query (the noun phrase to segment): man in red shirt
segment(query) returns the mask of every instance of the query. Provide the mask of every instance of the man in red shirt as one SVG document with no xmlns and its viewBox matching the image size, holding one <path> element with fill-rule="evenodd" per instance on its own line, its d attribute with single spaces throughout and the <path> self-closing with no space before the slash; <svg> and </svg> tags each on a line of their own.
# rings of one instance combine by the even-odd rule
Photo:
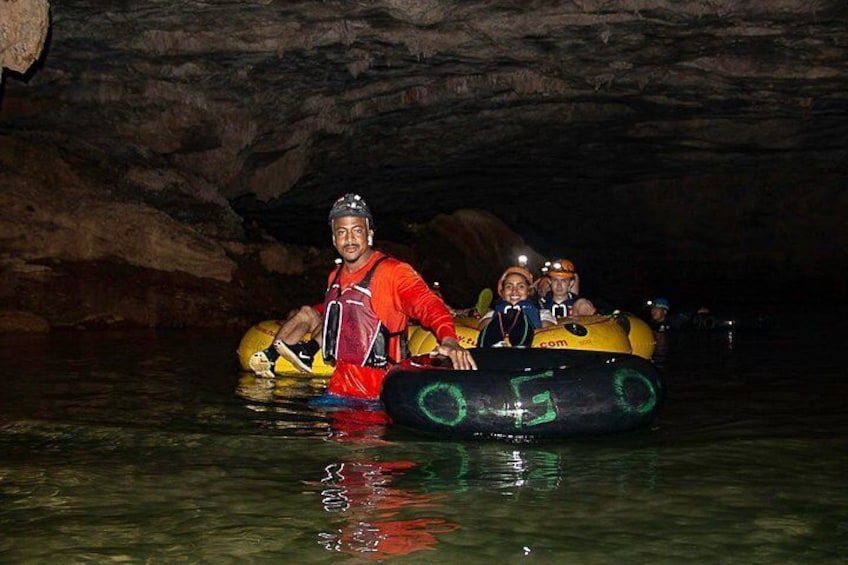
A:
<svg viewBox="0 0 848 565">
<path fill-rule="evenodd" d="M 409 318 L 414 318 L 433 332 L 440 344 L 432 353 L 449 357 L 457 370 L 474 370 L 476 365 L 470 353 L 459 345 L 451 313 L 441 299 L 433 293 L 421 276 L 409 265 L 373 249 L 373 217 L 366 203 L 359 195 L 347 194 L 335 202 L 328 216 L 335 248 L 341 257 L 341 264 L 330 274 L 323 307 L 323 316 L 320 333 L 313 327 L 313 336 L 319 335 L 325 358 L 336 363 L 328 388 L 328 393 L 370 399 L 379 397 L 382 382 L 390 365 L 407 357 L 405 342 Z M 309 312 L 299 311 L 290 327 L 283 326 L 275 339 L 273 346 L 262 352 L 257 352 L 251 360 L 251 368 L 259 374 L 270 370 L 276 357 L 282 354 L 289 360 L 307 346 L 299 344 L 290 345 L 283 340 L 294 325 L 313 326 L 319 309 L 314 308 Z"/>
</svg>

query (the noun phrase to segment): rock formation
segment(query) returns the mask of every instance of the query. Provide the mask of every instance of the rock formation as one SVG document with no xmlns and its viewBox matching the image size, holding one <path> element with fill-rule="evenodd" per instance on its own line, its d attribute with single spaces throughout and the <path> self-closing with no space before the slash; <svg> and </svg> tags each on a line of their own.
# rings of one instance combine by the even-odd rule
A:
<svg viewBox="0 0 848 565">
<path fill-rule="evenodd" d="M 379 0 L 363 3 L 259 0 L 233 3 L 146 0 L 104 6 L 84 0 L 54 2 L 49 42 L 36 68 L 23 75 L 7 74 L 0 99 L 0 311 L 31 313 L 55 326 L 241 324 L 253 318 L 280 316 L 300 301 L 318 299 L 331 258 L 325 215 L 332 200 L 344 191 L 362 192 L 376 212 L 380 244 L 411 255 L 422 274 L 441 280 L 449 299 L 464 302 L 511 261 L 516 246 L 575 260 L 590 293 L 624 301 L 658 291 L 680 300 L 725 297 L 772 300 L 810 290 L 822 300 L 845 299 L 848 274 L 848 182 L 848 66 L 848 6 L 841 0 L 720 1 L 704 0 L 577 0 L 568 2 Z M 39 56 L 31 41 L 45 35 L 46 1 L 0 0 L 0 8 L 17 19 L 0 18 L 0 64 L 21 73 Z"/>
<path fill-rule="evenodd" d="M 45 0 L 1 0 L 0 5 L 0 85 L 1 87 L 5 68 L 21 74 L 26 73 L 30 67 L 40 56 L 47 35 L 49 24 L 49 3 Z"/>
</svg>

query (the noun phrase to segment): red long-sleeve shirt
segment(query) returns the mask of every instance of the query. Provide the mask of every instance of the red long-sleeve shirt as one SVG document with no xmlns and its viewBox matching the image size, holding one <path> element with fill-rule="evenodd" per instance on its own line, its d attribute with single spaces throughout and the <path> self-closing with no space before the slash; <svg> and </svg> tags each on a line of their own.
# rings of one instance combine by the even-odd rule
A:
<svg viewBox="0 0 848 565">
<path fill-rule="evenodd" d="M 457 338 L 452 315 L 442 300 L 432 292 L 420 275 L 408 264 L 389 257 L 378 266 L 371 280 L 372 306 L 376 314 L 390 333 L 406 332 L 410 317 L 416 319 L 433 332 L 440 343 L 448 337 Z M 328 392 L 341 395 L 373 399 L 379 396 L 386 370 L 360 366 L 338 361 L 328 387 Z M 361 281 L 377 260 L 385 255 L 375 251 L 366 263 L 351 274 L 343 266 L 339 282 L 343 290 Z M 399 360 L 398 340 L 390 340 L 394 346 L 389 352 L 391 358 Z M 328 287 L 332 282 L 335 274 L 335 270 L 328 276 Z"/>
</svg>

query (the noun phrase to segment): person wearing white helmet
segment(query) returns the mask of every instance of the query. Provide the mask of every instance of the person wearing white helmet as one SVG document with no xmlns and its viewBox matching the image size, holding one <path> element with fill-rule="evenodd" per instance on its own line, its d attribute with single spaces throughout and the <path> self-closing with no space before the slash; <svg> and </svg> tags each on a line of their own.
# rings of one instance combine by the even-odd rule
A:
<svg viewBox="0 0 848 565">
<path fill-rule="evenodd" d="M 341 258 L 340 265 L 330 274 L 322 310 L 323 314 L 319 338 L 325 360 L 335 366 L 327 391 L 331 394 L 368 399 L 378 399 L 384 377 L 389 367 L 407 356 L 405 340 L 409 318 L 415 319 L 434 333 L 440 344 L 432 353 L 447 356 L 457 370 L 473 370 L 477 367 L 470 353 L 459 345 L 452 316 L 445 304 L 410 265 L 373 249 L 374 223 L 371 211 L 361 196 L 347 193 L 335 202 L 328 217 L 334 246 Z M 273 346 L 255 354 L 251 360 L 251 367 L 258 375 L 273 368 L 274 354 L 287 356 L 291 346 L 279 339 L 275 339 Z"/>
</svg>

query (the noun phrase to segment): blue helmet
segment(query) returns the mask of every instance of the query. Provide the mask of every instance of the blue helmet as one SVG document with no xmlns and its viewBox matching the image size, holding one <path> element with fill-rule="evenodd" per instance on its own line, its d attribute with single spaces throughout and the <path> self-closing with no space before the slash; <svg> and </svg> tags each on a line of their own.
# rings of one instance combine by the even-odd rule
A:
<svg viewBox="0 0 848 565">
<path fill-rule="evenodd" d="M 658 308 L 669 310 L 670 308 L 670 303 L 668 299 L 664 297 L 656 297 L 652 302 L 652 306 Z"/>
</svg>

